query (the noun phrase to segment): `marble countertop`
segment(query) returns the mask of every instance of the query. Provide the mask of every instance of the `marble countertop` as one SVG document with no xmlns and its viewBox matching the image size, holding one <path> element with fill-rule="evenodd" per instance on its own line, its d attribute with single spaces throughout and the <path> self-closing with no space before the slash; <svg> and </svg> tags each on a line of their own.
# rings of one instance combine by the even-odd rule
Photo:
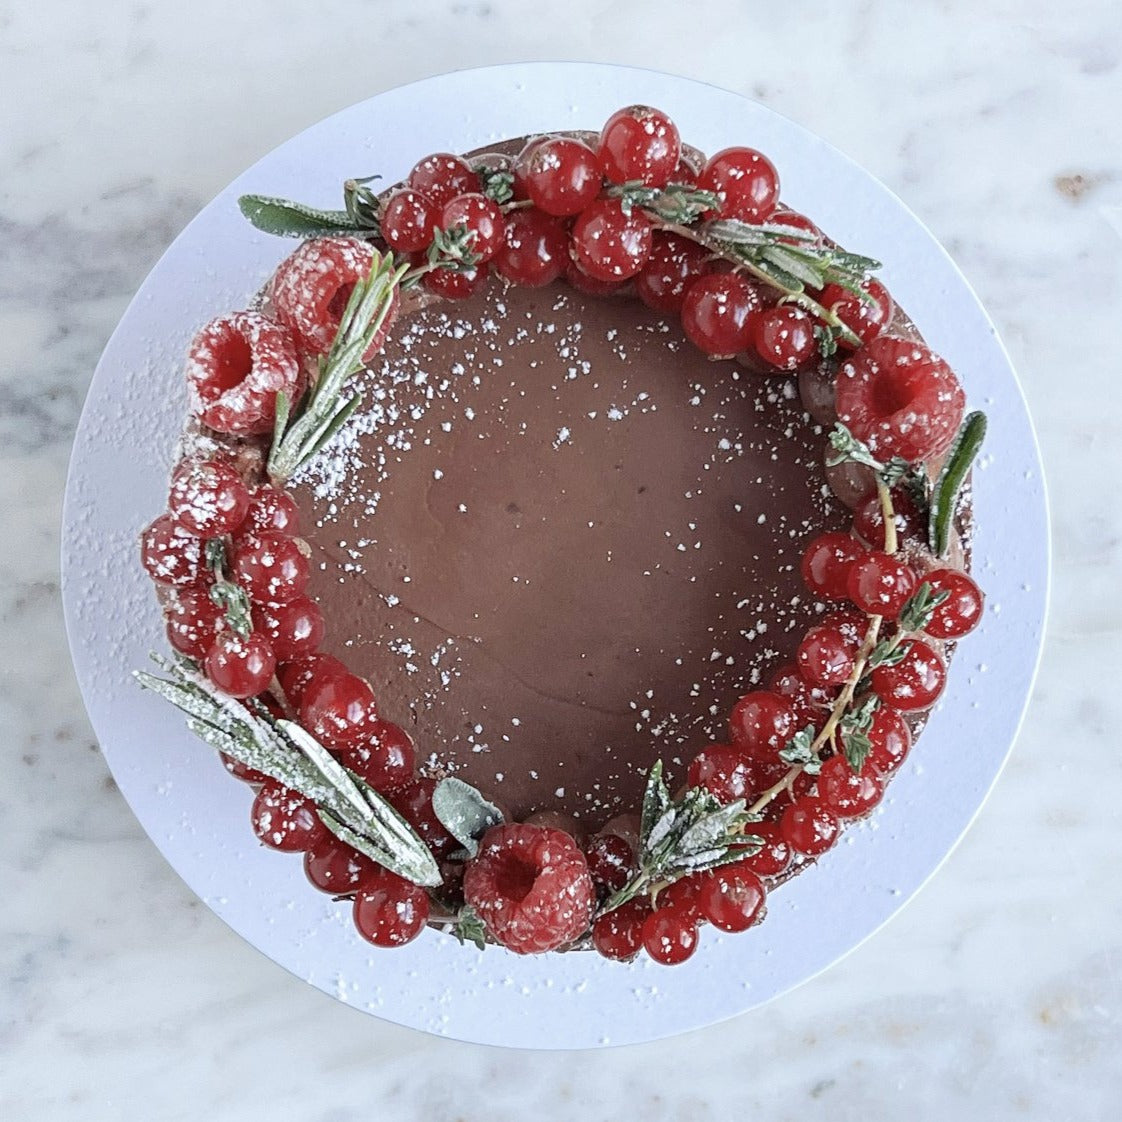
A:
<svg viewBox="0 0 1122 1122">
<path fill-rule="evenodd" d="M 530 18 L 516 1 L 304 4 L 292 0 L 172 3 L 0 4 L 0 597 L 5 643 L 0 668 L 0 823 L 0 1117 L 11 1119 L 245 1119 L 260 1110 L 320 1122 L 376 1117 L 501 1122 L 526 1117 L 705 1121 L 737 1114 L 773 1119 L 1103 1119 L 1117 1116 L 1122 1036 L 1121 754 L 1110 730 L 1122 726 L 1122 692 L 1110 683 L 1122 662 L 1122 512 L 1103 482 L 1122 470 L 1116 422 L 1122 231 L 1122 16 L 1109 0 L 1058 6 L 1040 0 L 907 6 L 890 3 L 775 5 L 718 0 L 614 5 L 578 0 Z M 970 833 L 915 903 L 839 965 L 773 1004 L 729 1024 L 665 1043 L 592 1054 L 509 1053 L 436 1040 L 362 1016 L 295 980 L 238 939 L 181 885 L 134 821 L 98 754 L 69 667 L 58 593 L 58 524 L 70 442 L 93 366 L 120 313 L 161 251 L 204 202 L 258 157 L 306 125 L 384 88 L 460 66 L 549 57 L 619 62 L 681 73 L 749 94 L 819 133 L 886 182 L 932 227 L 976 287 L 1010 350 L 1038 424 L 1054 509 L 1055 583 L 1048 643 L 1037 690 L 1011 763 Z M 707 33 L 678 34 L 684 19 Z"/>
</svg>

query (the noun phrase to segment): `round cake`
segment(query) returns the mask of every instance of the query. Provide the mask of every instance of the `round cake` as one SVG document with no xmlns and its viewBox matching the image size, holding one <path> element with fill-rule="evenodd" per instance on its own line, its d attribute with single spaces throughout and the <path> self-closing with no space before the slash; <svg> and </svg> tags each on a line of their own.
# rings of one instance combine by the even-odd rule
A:
<svg viewBox="0 0 1122 1122">
<path fill-rule="evenodd" d="M 262 196 L 244 196 L 241 210 L 261 229 L 302 239 L 250 305 L 201 327 L 186 360 L 191 413 L 165 512 L 143 532 L 141 554 L 164 608 L 173 657 L 139 679 L 187 713 L 189 724 L 255 792 L 251 820 L 261 844 L 303 855 L 309 881 L 353 909 L 357 931 L 377 946 L 402 945 L 430 926 L 521 954 L 586 948 L 625 962 L 642 952 L 669 966 L 693 955 L 705 926 L 743 932 L 763 919 L 768 891 L 829 850 L 847 823 L 870 815 L 944 687 L 951 647 L 980 621 L 982 594 L 968 574 L 969 469 L 985 429 L 955 377 L 874 275 L 879 263 L 837 245 L 810 220 L 781 204 L 777 169 L 754 148 L 732 147 L 708 157 L 684 144 L 664 112 L 634 105 L 613 115 L 600 132 L 521 137 L 481 152 L 425 156 L 404 182 L 376 195 L 366 181 L 347 180 L 338 212 Z"/>
</svg>

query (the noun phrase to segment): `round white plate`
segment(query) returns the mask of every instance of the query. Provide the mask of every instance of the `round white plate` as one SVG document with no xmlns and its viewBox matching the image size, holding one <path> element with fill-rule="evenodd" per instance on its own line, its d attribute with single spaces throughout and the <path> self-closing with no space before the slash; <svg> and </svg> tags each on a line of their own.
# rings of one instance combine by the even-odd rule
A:
<svg viewBox="0 0 1122 1122">
<path fill-rule="evenodd" d="M 487 68 L 439 76 L 379 95 L 312 127 L 260 161 L 211 202 L 166 251 L 127 310 L 98 366 L 77 434 L 68 483 L 63 544 L 64 600 L 75 667 L 90 715 L 113 775 L 142 825 L 178 873 L 218 916 L 271 959 L 344 1002 L 395 1022 L 461 1040 L 522 1047 L 573 1048 L 651 1040 L 719 1021 L 754 1007 L 821 971 L 876 930 L 918 890 L 965 831 L 999 772 L 1015 737 L 1036 668 L 1047 597 L 1049 546 L 1044 487 L 1033 430 L 1013 371 L 989 320 L 968 285 L 933 237 L 889 191 L 817 137 L 748 99 L 697 82 L 636 69 L 584 63 L 541 63 Z M 308 886 L 299 860 L 255 845 L 248 823 L 249 789 L 230 780 L 168 705 L 138 689 L 129 675 L 163 639 L 159 613 L 135 552 L 138 529 L 163 509 L 170 462 L 186 408 L 181 359 L 194 329 L 211 317 L 244 305 L 294 243 L 257 233 L 240 215 L 235 199 L 247 191 L 336 206 L 343 178 L 377 172 L 391 183 L 430 150 L 465 151 L 505 137 L 563 128 L 597 128 L 614 109 L 638 101 L 668 110 L 689 142 L 711 152 L 732 144 L 750 144 L 768 153 L 780 169 L 785 201 L 809 214 L 843 244 L 883 260 L 886 283 L 960 375 L 972 405 L 990 413 L 990 434 L 975 484 L 975 569 L 989 599 L 984 626 L 961 645 L 944 699 L 873 823 L 849 830 L 840 846 L 773 896 L 765 923 L 745 935 L 724 937 L 707 928 L 700 951 L 685 965 L 669 970 L 644 960 L 625 967 L 586 953 L 523 959 L 496 947 L 481 952 L 430 931 L 401 951 L 375 951 L 357 937 L 346 908 Z"/>
</svg>

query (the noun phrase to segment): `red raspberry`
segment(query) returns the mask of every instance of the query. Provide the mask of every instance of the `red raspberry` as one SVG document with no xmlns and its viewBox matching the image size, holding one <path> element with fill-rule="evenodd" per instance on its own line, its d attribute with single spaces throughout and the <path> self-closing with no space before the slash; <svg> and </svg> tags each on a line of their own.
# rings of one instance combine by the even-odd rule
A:
<svg viewBox="0 0 1122 1122">
<path fill-rule="evenodd" d="M 466 867 L 464 879 L 464 899 L 476 909 L 493 938 L 519 955 L 551 951 L 576 939 L 586 930 L 591 916 L 595 892 L 585 857 L 572 837 L 558 830 L 521 824 L 505 824 L 491 828 L 483 837 L 479 853 Z"/>
<path fill-rule="evenodd" d="M 298 358 L 293 338 L 286 327 L 256 312 L 240 312 L 216 318 L 202 328 L 195 337 L 188 352 L 186 374 L 192 397 L 192 413 L 205 425 L 220 432 L 243 435 L 268 433 L 273 429 L 278 392 L 284 391 L 291 405 L 298 400 L 306 385 L 306 377 Z"/>
<path fill-rule="evenodd" d="M 334 342 L 342 315 L 355 283 L 369 276 L 376 255 L 375 250 L 367 243 L 354 238 L 318 238 L 304 243 L 280 265 L 273 279 L 271 293 L 276 315 L 291 331 L 302 349 L 314 355 L 326 354 Z M 399 293 L 395 288 L 390 311 L 363 358 L 368 361 L 379 351 L 387 335 L 399 305 Z"/>
<path fill-rule="evenodd" d="M 838 373 L 836 403 L 838 418 L 881 459 L 898 456 L 910 462 L 924 461 L 948 449 L 963 419 L 965 394 L 950 366 L 921 344 L 893 336 L 881 336 L 868 343 L 844 363 Z"/>
</svg>

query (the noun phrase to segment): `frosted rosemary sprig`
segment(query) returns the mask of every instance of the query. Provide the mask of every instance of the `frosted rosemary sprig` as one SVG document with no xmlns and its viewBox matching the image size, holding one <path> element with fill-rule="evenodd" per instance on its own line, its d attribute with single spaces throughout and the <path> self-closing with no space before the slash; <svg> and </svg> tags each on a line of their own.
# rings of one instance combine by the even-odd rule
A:
<svg viewBox="0 0 1122 1122">
<path fill-rule="evenodd" d="M 342 766 L 302 727 L 285 719 L 275 720 L 260 707 L 252 710 L 218 692 L 186 659 L 172 661 L 153 654 L 152 659 L 169 677 L 164 678 L 142 671 L 133 672 L 139 683 L 186 713 L 188 728 L 211 746 L 255 770 L 264 773 L 313 802 L 321 819 L 332 833 L 385 868 L 424 888 L 441 884 L 440 870 L 428 847 L 392 805 L 354 773 Z"/>
<path fill-rule="evenodd" d="M 660 760 L 650 770 L 643 799 L 636 873 L 627 884 L 608 899 L 599 911 L 602 916 L 640 895 L 657 891 L 683 877 L 747 858 L 759 851 L 764 839 L 744 831 L 757 818 L 746 810 L 744 799 L 723 805 L 702 787 L 689 788 L 679 799 L 672 799 L 663 777 L 662 764 Z"/>
<path fill-rule="evenodd" d="M 363 358 L 384 324 L 393 304 L 395 292 L 408 270 L 408 265 L 397 266 L 391 253 L 383 256 L 376 253 L 369 275 L 355 284 L 343 314 L 331 349 L 321 361 L 318 377 L 298 409 L 290 414 L 290 403 L 285 395 L 278 394 L 276 423 L 267 465 L 268 474 L 274 485 L 281 485 L 327 444 L 354 412 L 361 400 L 361 390 L 345 396 L 344 389 L 348 379 L 364 367 Z"/>
</svg>

